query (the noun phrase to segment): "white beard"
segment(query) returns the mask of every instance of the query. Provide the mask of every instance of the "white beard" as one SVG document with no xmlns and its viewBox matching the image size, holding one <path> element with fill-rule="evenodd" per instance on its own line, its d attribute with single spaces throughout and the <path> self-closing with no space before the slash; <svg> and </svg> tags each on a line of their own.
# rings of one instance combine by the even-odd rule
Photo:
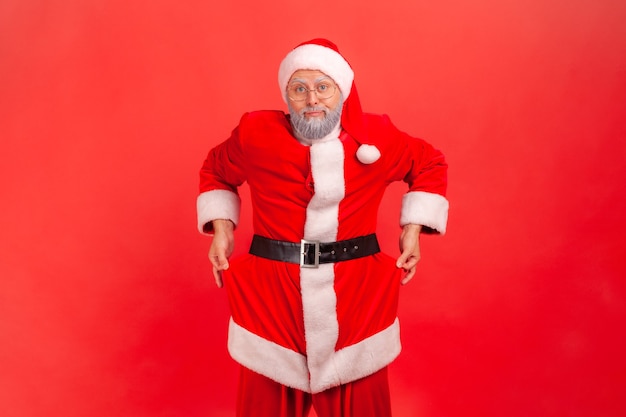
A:
<svg viewBox="0 0 626 417">
<path fill-rule="evenodd" d="M 304 139 L 306 142 L 318 140 L 326 137 L 336 129 L 340 123 L 343 104 L 342 96 L 337 106 L 333 111 L 323 106 L 313 107 L 307 106 L 298 113 L 292 107 L 288 101 L 288 106 L 291 119 L 291 124 L 298 139 Z M 316 118 L 306 119 L 303 113 L 312 111 L 323 111 L 326 116 L 320 119 Z"/>
</svg>

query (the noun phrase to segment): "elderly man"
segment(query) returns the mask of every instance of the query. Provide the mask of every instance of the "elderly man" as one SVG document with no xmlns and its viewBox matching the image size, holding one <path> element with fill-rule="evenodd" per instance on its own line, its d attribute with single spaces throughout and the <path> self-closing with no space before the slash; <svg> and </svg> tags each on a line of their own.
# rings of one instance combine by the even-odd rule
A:
<svg viewBox="0 0 626 417">
<path fill-rule="evenodd" d="M 288 115 L 281 111 L 258 111 L 245 114 L 228 139 L 210 151 L 200 171 L 200 194 L 197 201 L 199 231 L 213 236 L 209 254 L 218 287 L 226 286 L 231 312 L 228 346 L 231 356 L 241 364 L 237 416 L 305 417 L 313 405 L 319 417 L 383 417 L 391 415 L 387 368 L 401 350 L 397 307 L 400 284 L 407 283 L 414 275 L 419 256 L 419 233 L 445 233 L 447 219 L 446 178 L 447 165 L 442 154 L 423 140 L 413 138 L 397 129 L 386 116 L 362 113 L 352 69 L 333 43 L 320 38 L 299 45 L 281 61 L 278 75 L 280 91 L 290 110 Z M 405 181 L 409 188 L 402 201 L 400 245 L 401 253 L 396 260 L 380 252 L 375 233 L 378 208 L 387 185 L 395 181 Z M 249 254 L 229 261 L 234 245 L 233 231 L 239 220 L 240 201 L 237 190 L 247 180 L 252 198 L 254 234 Z"/>
</svg>

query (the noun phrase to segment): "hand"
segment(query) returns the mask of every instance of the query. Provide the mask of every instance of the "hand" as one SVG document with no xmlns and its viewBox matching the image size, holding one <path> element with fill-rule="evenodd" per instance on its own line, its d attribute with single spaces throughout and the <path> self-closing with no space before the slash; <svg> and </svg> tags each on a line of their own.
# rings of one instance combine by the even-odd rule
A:
<svg viewBox="0 0 626 417">
<path fill-rule="evenodd" d="M 234 225 L 232 221 L 228 220 L 217 219 L 212 221 L 213 225 L 214 236 L 210 247 L 208 256 L 213 266 L 213 273 L 217 287 L 222 289 L 223 285 L 222 276 L 222 271 L 227 270 L 229 267 L 228 259 L 232 254 L 234 247 Z"/>
<path fill-rule="evenodd" d="M 397 268 L 401 268 L 405 271 L 405 275 L 401 282 L 402 286 L 406 284 L 414 277 L 416 270 L 416 266 L 420 259 L 421 255 L 420 256 L 419 238 L 422 227 L 421 225 L 411 224 L 407 224 L 403 228 L 399 241 L 400 250 L 401 254 L 396 263 Z"/>
</svg>

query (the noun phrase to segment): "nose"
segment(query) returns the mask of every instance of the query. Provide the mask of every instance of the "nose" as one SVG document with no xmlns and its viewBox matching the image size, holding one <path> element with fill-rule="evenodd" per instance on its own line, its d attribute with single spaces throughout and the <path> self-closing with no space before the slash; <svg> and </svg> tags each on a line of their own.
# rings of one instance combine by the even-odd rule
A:
<svg viewBox="0 0 626 417">
<path fill-rule="evenodd" d="M 312 90 L 308 90 L 307 94 L 307 98 L 306 101 L 308 106 L 314 106 L 318 104 L 319 103 L 319 99 L 318 98 L 315 90 L 314 89 Z"/>
</svg>

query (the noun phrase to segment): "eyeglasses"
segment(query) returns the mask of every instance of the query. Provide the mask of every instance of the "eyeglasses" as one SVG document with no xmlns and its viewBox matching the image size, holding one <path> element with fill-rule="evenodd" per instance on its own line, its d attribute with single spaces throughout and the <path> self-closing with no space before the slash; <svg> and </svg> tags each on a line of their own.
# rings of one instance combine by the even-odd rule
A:
<svg viewBox="0 0 626 417">
<path fill-rule="evenodd" d="M 319 100 L 323 100 L 328 99 L 334 96 L 337 87 L 333 84 L 329 82 L 321 82 L 315 85 L 314 89 L 309 89 L 304 85 L 300 83 L 295 83 L 289 86 L 287 90 L 287 94 L 289 98 L 293 101 L 303 101 L 307 99 L 310 92 L 314 92 Z"/>
</svg>

